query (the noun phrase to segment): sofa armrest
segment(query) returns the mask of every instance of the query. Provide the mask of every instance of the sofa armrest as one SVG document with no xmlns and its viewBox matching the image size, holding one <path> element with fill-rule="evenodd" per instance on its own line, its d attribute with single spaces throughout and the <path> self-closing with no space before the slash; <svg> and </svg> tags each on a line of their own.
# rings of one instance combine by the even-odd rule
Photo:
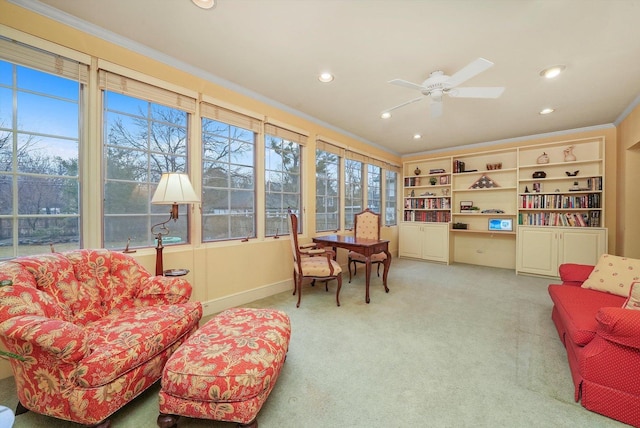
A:
<svg viewBox="0 0 640 428">
<path fill-rule="evenodd" d="M 571 263 L 566 263 L 559 266 L 559 274 L 562 281 L 564 285 L 572 285 L 581 286 L 583 282 L 587 279 L 595 267 L 592 265 L 587 265 Z"/>
<path fill-rule="evenodd" d="M 181 278 L 176 277 L 152 276 L 147 279 L 141 286 L 136 297 L 139 303 L 144 306 L 148 306 L 164 304 L 176 304 L 185 303 L 190 299 L 192 291 L 192 287 L 189 282 Z"/>
<path fill-rule="evenodd" d="M 596 330 L 596 334 L 611 342 L 630 347 L 640 349 L 640 311 L 636 310 L 614 307 L 603 307 L 597 312 L 596 317 L 598 324 Z"/>
<path fill-rule="evenodd" d="M 67 363 L 71 363 L 79 361 L 89 354 L 88 337 L 85 330 L 81 327 L 66 321 L 33 315 L 21 315 L 9 319 L 0 324 L 0 334 L 5 340 L 5 344 L 15 353 L 23 356 L 28 360 L 29 350 L 23 347 L 22 352 L 9 345 L 14 342 L 31 344 L 34 349 L 38 348 L 44 352 L 53 355 L 56 359 Z"/>
</svg>

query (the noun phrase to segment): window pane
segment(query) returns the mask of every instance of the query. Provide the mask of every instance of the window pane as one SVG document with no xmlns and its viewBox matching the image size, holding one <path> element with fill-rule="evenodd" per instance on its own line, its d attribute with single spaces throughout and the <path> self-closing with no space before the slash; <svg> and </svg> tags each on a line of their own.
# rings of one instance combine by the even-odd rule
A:
<svg viewBox="0 0 640 428">
<path fill-rule="evenodd" d="M 373 211 L 380 214 L 381 212 L 381 168 L 373 165 L 367 165 L 367 207 Z"/>
<path fill-rule="evenodd" d="M 390 226 L 397 224 L 397 219 L 396 215 L 397 209 L 397 173 L 393 171 L 386 170 L 385 197 L 385 225 Z"/>
<path fill-rule="evenodd" d="M 105 174 L 104 197 L 104 248 L 122 248 L 131 237 L 130 246 L 156 246 L 156 234 L 152 232 L 151 227 L 168 219 L 169 207 L 162 205 L 151 205 L 150 201 L 162 174 L 168 172 L 186 172 L 187 158 L 188 113 L 179 109 L 166 106 L 105 90 L 103 112 L 105 120 L 104 139 Z M 163 246 L 188 242 L 188 208 L 180 205 L 180 212 L 184 212 L 184 218 L 166 225 L 170 231 L 163 239 Z"/>
<path fill-rule="evenodd" d="M 80 82 L 53 75 L 0 60 L 0 258 L 6 258 L 50 252 L 52 244 L 56 251 L 76 249 L 80 247 L 80 207 L 78 165 L 79 156 L 80 114 L 79 94 L 81 90 Z"/>
<path fill-rule="evenodd" d="M 363 209 L 363 163 L 355 160 L 345 159 L 345 204 L 344 219 L 345 229 L 349 229 L 353 228 L 355 214 L 360 213 Z"/>
<path fill-rule="evenodd" d="M 339 230 L 339 156 L 335 154 L 320 150 L 316 150 L 316 231 L 320 231 Z"/>
<path fill-rule="evenodd" d="M 202 118 L 203 167 L 202 180 L 203 197 L 202 206 L 202 242 L 255 237 L 255 132 L 206 118 Z"/>
<path fill-rule="evenodd" d="M 299 211 L 301 204 L 300 180 L 301 146 L 294 142 L 272 135 L 265 135 L 265 199 L 266 209 L 265 234 L 269 236 L 280 235 L 288 233 L 288 209 Z M 303 220 L 298 218 L 301 225 Z"/>
</svg>

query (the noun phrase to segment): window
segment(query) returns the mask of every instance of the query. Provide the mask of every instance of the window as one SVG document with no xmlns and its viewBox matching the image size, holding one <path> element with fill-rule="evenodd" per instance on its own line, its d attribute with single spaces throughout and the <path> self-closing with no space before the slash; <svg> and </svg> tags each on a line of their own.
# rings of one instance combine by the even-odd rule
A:
<svg viewBox="0 0 640 428">
<path fill-rule="evenodd" d="M 367 165 L 367 208 L 377 213 L 381 214 L 381 205 L 382 199 L 381 190 L 382 170 L 379 166 L 371 165 Z"/>
<path fill-rule="evenodd" d="M 351 159 L 345 159 L 345 184 L 344 182 L 345 196 L 344 225 L 345 229 L 349 229 L 353 228 L 355 214 L 360 213 L 363 209 L 363 167 L 363 163 L 359 161 Z"/>
<path fill-rule="evenodd" d="M 265 130 L 265 236 L 271 236 L 288 233 L 288 222 L 287 217 L 289 209 L 298 214 L 298 221 L 302 226 L 301 193 L 301 144 L 306 143 L 306 137 L 267 123 Z"/>
<path fill-rule="evenodd" d="M 202 151 L 203 155 L 202 174 L 202 242 L 256 237 L 256 211 L 255 207 L 256 177 L 255 165 L 256 137 L 261 125 L 258 120 L 208 104 L 203 103 L 201 109 L 202 115 Z"/>
<path fill-rule="evenodd" d="M 318 149 L 316 152 L 316 231 L 331 231 L 340 229 L 340 220 L 339 215 L 340 207 L 339 203 L 340 195 L 339 165 L 340 157 L 336 154 Z"/>
<path fill-rule="evenodd" d="M 168 219 L 170 205 L 151 205 L 150 201 L 163 172 L 186 172 L 188 163 L 187 148 L 189 115 L 195 106 L 195 101 L 184 98 L 186 102 L 182 104 L 180 95 L 172 92 L 101 70 L 100 75 L 100 85 L 103 90 L 104 156 L 104 248 L 122 248 L 129 238 L 133 247 L 153 245 L 155 237 L 151 233 L 152 226 Z M 187 205 L 179 205 L 183 220 L 168 224 L 170 232 L 163 240 L 163 244 L 168 245 L 188 242 L 188 214 Z M 186 105 L 189 110 L 167 105 L 169 102 Z"/>
<path fill-rule="evenodd" d="M 396 215 L 397 209 L 397 172 L 388 170 L 385 170 L 385 207 L 384 224 L 387 226 L 392 226 L 397 224 L 397 219 Z"/>
<path fill-rule="evenodd" d="M 50 252 L 50 244 L 58 251 L 77 249 L 80 245 L 79 154 L 83 105 L 82 94 L 87 82 L 88 67 L 77 62 L 0 37 L 0 122 L 0 259 Z"/>
</svg>

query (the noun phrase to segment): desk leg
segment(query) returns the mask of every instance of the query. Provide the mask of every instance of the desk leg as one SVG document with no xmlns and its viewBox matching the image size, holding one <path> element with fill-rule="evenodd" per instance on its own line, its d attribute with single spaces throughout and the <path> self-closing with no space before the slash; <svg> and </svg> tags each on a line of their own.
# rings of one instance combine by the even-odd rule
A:
<svg viewBox="0 0 640 428">
<path fill-rule="evenodd" d="M 383 279 L 383 283 L 385 288 L 385 292 L 389 293 L 389 289 L 387 285 L 387 277 L 391 262 L 392 257 L 390 252 L 386 249 L 385 253 L 387 256 L 387 258 L 384 263 Z"/>
<path fill-rule="evenodd" d="M 371 263 L 370 256 L 365 255 L 366 276 L 366 295 L 365 300 L 368 305 L 369 301 L 370 303 L 369 290 L 371 271 Z"/>
</svg>

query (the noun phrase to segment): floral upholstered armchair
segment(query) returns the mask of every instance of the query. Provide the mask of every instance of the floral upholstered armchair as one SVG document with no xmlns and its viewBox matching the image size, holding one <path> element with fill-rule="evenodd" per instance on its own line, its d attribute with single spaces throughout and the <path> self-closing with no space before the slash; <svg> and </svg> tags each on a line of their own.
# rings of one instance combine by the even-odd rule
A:
<svg viewBox="0 0 640 428">
<path fill-rule="evenodd" d="M 199 302 L 188 302 L 191 292 L 191 284 L 180 278 L 152 276 L 130 256 L 106 250 L 77 250 L 69 252 L 17 258 L 0 264 L 0 279 L 5 285 L 0 288 L 0 338 L 8 351 L 23 357 L 23 361 L 10 359 L 19 398 L 17 414 L 28 410 L 90 426 L 109 427 L 109 416 L 141 393 L 160 378 L 165 363 L 169 357 L 197 328 L 203 311 Z"/>
</svg>

